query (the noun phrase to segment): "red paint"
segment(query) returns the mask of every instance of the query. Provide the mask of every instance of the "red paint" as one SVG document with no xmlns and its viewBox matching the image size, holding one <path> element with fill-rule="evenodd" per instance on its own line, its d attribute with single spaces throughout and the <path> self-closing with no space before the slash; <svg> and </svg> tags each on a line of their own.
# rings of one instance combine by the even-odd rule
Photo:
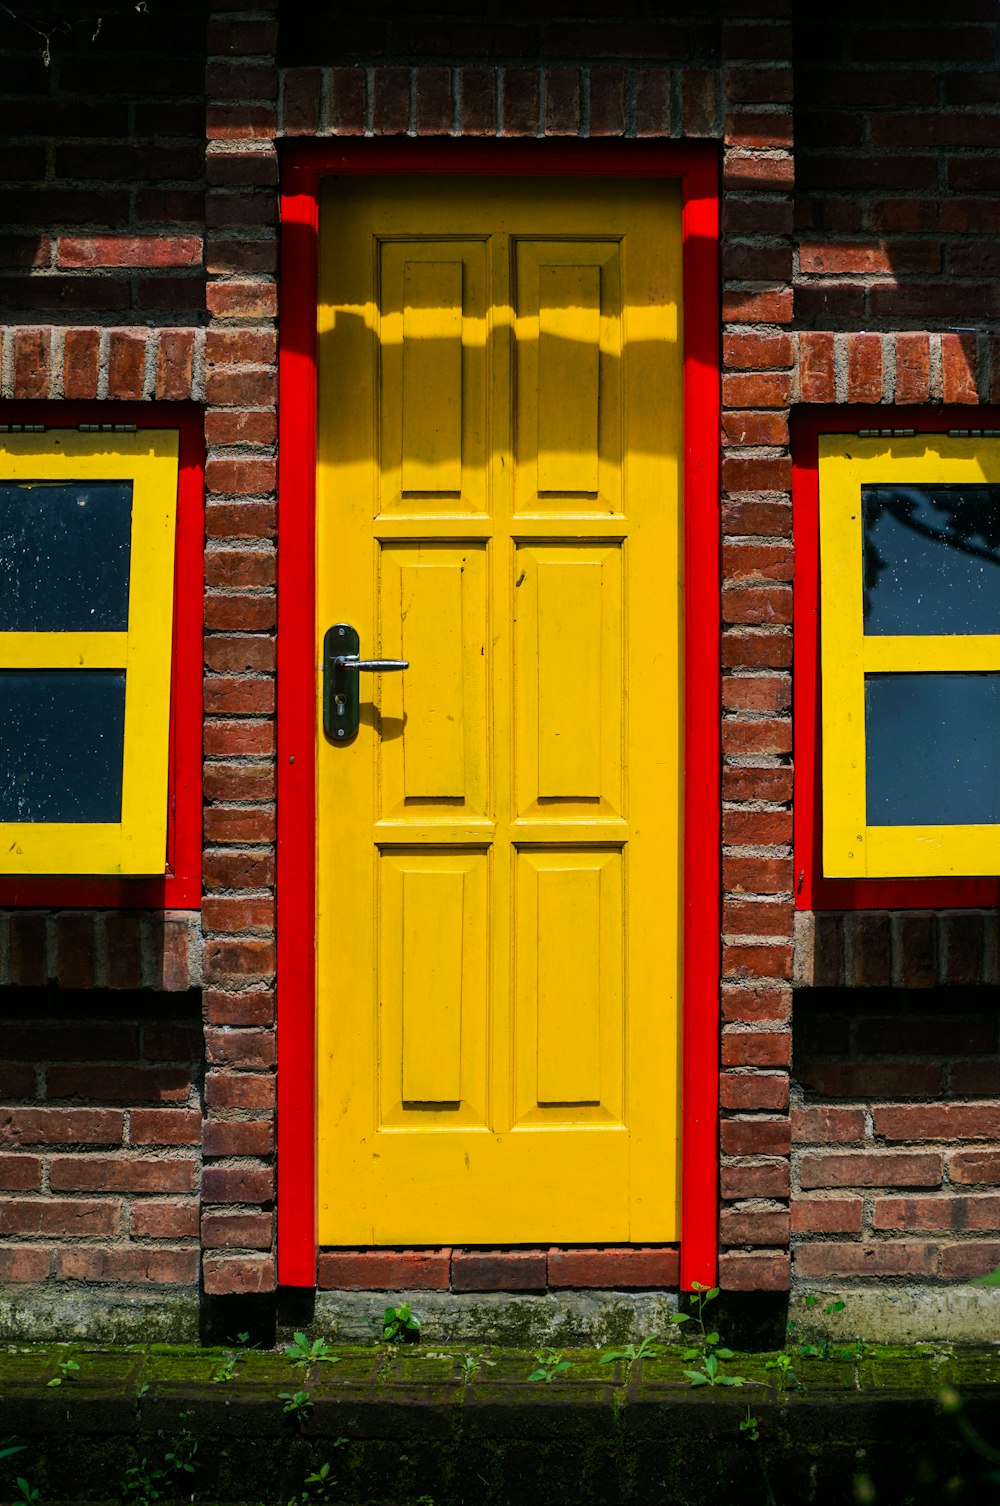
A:
<svg viewBox="0 0 1000 1506">
<path fill-rule="evenodd" d="M 169 428 L 179 430 L 178 502 L 175 559 L 168 801 L 167 858 L 164 877 L 82 876 L 0 877 L 0 907 L 23 906 L 116 909 L 190 909 L 200 907 L 202 862 L 202 657 L 204 574 L 204 445 L 202 409 L 192 404 L 102 402 L 97 403 L 63 402 L 9 403 L 0 408 L 0 422 L 12 424 L 43 424 L 52 429 L 95 423 L 135 424 L 139 429 Z"/>
<path fill-rule="evenodd" d="M 818 435 L 828 433 L 856 433 L 862 429 L 937 432 L 1000 427 L 1000 411 L 988 408 L 851 407 L 809 409 L 796 415 L 793 432 L 794 622 L 794 751 L 795 773 L 794 830 L 794 873 L 796 909 L 821 911 L 971 908 L 994 908 L 1000 903 L 1000 881 L 982 878 L 902 879 L 826 879 L 822 874 L 821 699 L 820 668 L 820 604 L 818 498 Z"/>
<path fill-rule="evenodd" d="M 685 820 L 681 1286 L 714 1284 L 717 1263 L 720 838 L 720 733 L 718 443 L 719 424 L 718 161 L 713 146 L 616 143 L 348 141 L 294 146 L 285 163 L 282 205 L 282 269 L 279 372 L 280 406 L 278 708 L 278 1253 L 280 1285 L 316 1286 L 315 784 L 314 552 L 315 530 L 317 237 L 319 180 L 333 174 L 589 175 L 663 177 L 681 181 L 683 193 L 685 374 L 684 394 L 685 630 Z"/>
</svg>

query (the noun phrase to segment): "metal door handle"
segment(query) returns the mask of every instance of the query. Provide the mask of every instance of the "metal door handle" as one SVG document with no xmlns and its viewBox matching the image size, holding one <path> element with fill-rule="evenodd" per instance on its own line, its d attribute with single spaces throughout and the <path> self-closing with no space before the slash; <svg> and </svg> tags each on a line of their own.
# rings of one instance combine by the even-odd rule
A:
<svg viewBox="0 0 1000 1506">
<path fill-rule="evenodd" d="M 408 661 L 392 659 L 362 659 L 359 652 L 360 642 L 358 633 L 350 624 L 339 623 L 333 626 L 325 633 L 323 652 L 323 717 L 325 734 L 332 741 L 342 744 L 352 741 L 358 732 L 360 699 L 358 674 L 362 671 L 374 673 L 397 672 L 408 668 Z"/>
<path fill-rule="evenodd" d="M 403 671 L 409 667 L 409 661 L 389 659 L 361 659 L 354 655 L 339 655 L 332 660 L 334 668 L 358 671 L 377 672 Z"/>
</svg>

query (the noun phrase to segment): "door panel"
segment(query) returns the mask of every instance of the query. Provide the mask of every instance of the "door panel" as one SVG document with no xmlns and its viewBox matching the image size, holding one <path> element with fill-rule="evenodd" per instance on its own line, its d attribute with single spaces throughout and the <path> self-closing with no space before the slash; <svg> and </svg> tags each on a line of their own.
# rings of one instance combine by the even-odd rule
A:
<svg viewBox="0 0 1000 1506">
<path fill-rule="evenodd" d="M 642 180 L 475 180 L 453 177 L 330 181 L 323 196 L 321 246 L 317 646 L 330 622 L 349 621 L 360 631 L 362 654 L 408 659 L 407 672 L 362 679 L 360 733 L 348 747 L 320 742 L 318 771 L 320 1239 L 323 1244 L 659 1241 L 677 1237 L 680 650 L 680 215 L 676 184 Z"/>
</svg>

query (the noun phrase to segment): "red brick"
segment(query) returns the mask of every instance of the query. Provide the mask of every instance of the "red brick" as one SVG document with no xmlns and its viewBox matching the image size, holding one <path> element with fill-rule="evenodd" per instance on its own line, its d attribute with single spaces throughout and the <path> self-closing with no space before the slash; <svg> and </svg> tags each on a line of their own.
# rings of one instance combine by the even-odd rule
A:
<svg viewBox="0 0 1000 1506">
<path fill-rule="evenodd" d="M 272 887 L 274 880 L 274 858 L 270 853 L 256 854 L 239 851 L 227 852 L 209 852 L 205 854 L 204 877 L 206 888 L 210 890 L 255 889 Z"/>
<path fill-rule="evenodd" d="M 675 1246 L 625 1247 L 585 1249 L 553 1247 L 548 1254 L 548 1283 L 550 1287 L 619 1289 L 640 1288 L 660 1289 L 676 1287 L 679 1279 L 679 1252 Z"/>
<path fill-rule="evenodd" d="M 274 138 L 276 118 L 274 107 L 269 104 L 252 104 L 240 99 L 237 103 L 207 105 L 205 114 L 207 139 L 230 141 Z"/>
<path fill-rule="evenodd" d="M 283 130 L 286 135 L 314 135 L 318 132 L 320 95 L 322 72 L 317 68 L 293 68 L 287 70 L 284 77 L 282 123 Z"/>
<path fill-rule="evenodd" d="M 201 1241 L 204 1249 L 223 1249 L 242 1248 L 270 1250 L 272 1244 L 274 1219 L 272 1214 L 260 1212 L 223 1213 L 211 1209 L 203 1214 L 201 1222 Z"/>
<path fill-rule="evenodd" d="M 64 338 L 63 363 L 63 392 L 66 399 L 92 399 L 96 397 L 99 371 L 99 331 L 95 329 L 68 329 Z"/>
<path fill-rule="evenodd" d="M 820 1151 L 804 1153 L 801 1160 L 800 1176 L 802 1188 L 842 1187 L 941 1186 L 943 1174 L 943 1158 L 940 1153 L 878 1150 L 857 1152 Z"/>
<path fill-rule="evenodd" d="M 113 1145 L 123 1143 L 124 1117 L 123 1112 L 107 1109 L 75 1108 L 15 1108 L 0 1111 L 0 1143 L 26 1145 L 57 1144 L 90 1144 Z"/>
<path fill-rule="evenodd" d="M 793 297 L 791 289 L 782 289 L 754 292 L 729 289 L 724 292 L 722 303 L 723 321 L 733 323 L 772 323 L 789 324 L 793 316 Z M 724 401 L 728 406 L 729 400 L 724 395 Z"/>
<path fill-rule="evenodd" d="M 207 630 L 226 631 L 267 631 L 274 626 L 276 614 L 276 601 L 273 593 L 253 595 L 248 593 L 232 593 L 224 596 L 208 593 L 205 600 L 205 626 Z"/>
<path fill-rule="evenodd" d="M 203 903 L 203 922 L 206 931 L 238 932 L 273 929 L 275 914 L 274 900 L 270 898 L 208 897 Z"/>
<path fill-rule="evenodd" d="M 14 914 L 10 922 L 10 971 L 11 981 L 14 985 L 29 986 L 40 986 L 48 982 L 49 970 L 48 966 L 45 917 L 38 915 Z"/>
<path fill-rule="evenodd" d="M 799 1080 L 812 1092 L 827 1097 L 842 1099 L 867 1099 L 906 1094 L 912 1096 L 936 1096 L 941 1090 L 942 1074 L 940 1066 L 912 1062 L 890 1063 L 870 1063 L 860 1062 L 843 1064 L 808 1061 L 801 1063 L 798 1069 Z"/>
<path fill-rule="evenodd" d="M 544 135 L 549 136 L 577 136 L 580 128 L 580 74 L 578 69 L 551 67 L 545 70 L 545 106 Z"/>
<path fill-rule="evenodd" d="M 333 135 L 354 135 L 363 134 L 365 129 L 365 69 L 358 67 L 335 67 L 330 70 L 330 122 Z"/>
<path fill-rule="evenodd" d="M 726 856 L 723 862 L 723 879 L 726 893 L 774 894 L 790 892 L 792 881 L 792 861 L 786 858 L 739 857 Z"/>
<path fill-rule="evenodd" d="M 716 136 L 718 129 L 718 105 L 719 75 L 717 69 L 699 69 L 687 68 L 681 74 L 683 135 L 687 138 Z"/>
<path fill-rule="evenodd" d="M 206 715 L 228 715 L 265 716 L 273 713 L 275 706 L 275 684 L 273 679 L 210 675 L 205 677 L 203 684 L 204 707 Z"/>
<path fill-rule="evenodd" d="M 274 1107 L 276 1100 L 276 1081 L 273 1075 L 212 1071 L 206 1075 L 205 1090 L 205 1102 L 209 1109 L 237 1109 L 266 1110 Z"/>
<path fill-rule="evenodd" d="M 275 771 L 272 764 L 230 764 L 221 763 L 207 765 L 205 772 L 205 790 L 207 799 L 246 800 L 272 800 L 275 792 Z M 241 929 L 241 926 L 205 923 L 207 930 Z M 256 904 L 242 899 L 233 903 Z M 213 912 L 221 916 L 224 912 L 224 908 Z M 223 903 L 213 900 L 212 905 Z"/>
<path fill-rule="evenodd" d="M 50 1159 L 49 1184 L 54 1191 L 191 1192 L 195 1187 L 196 1163 L 189 1159 L 110 1157 L 91 1154 L 84 1156 L 55 1156 Z"/>
<path fill-rule="evenodd" d="M 786 1073 L 768 1073 L 756 1071 L 743 1073 L 725 1072 L 720 1075 L 720 1104 L 725 1109 L 742 1111 L 759 1110 L 778 1112 L 787 1109 L 789 1098 L 789 1080 Z"/>
<path fill-rule="evenodd" d="M 726 578 L 742 580 L 750 579 L 788 581 L 792 579 L 793 567 L 793 558 L 790 546 L 784 542 L 750 543 L 725 540 L 723 547 L 723 573 Z"/>
<path fill-rule="evenodd" d="M 722 595 L 722 613 L 724 622 L 737 624 L 758 625 L 784 624 L 791 622 L 792 606 L 792 594 L 789 588 L 781 586 L 755 586 L 751 587 L 732 587 L 724 589 Z"/>
<path fill-rule="evenodd" d="M 1000 1266 L 1000 1241 L 974 1241 L 944 1245 L 941 1252 L 941 1273 L 945 1278 L 967 1280 L 986 1275 Z"/>
<path fill-rule="evenodd" d="M 937 1245 L 913 1241 L 888 1241 L 872 1244 L 830 1242 L 800 1244 L 795 1251 L 796 1272 L 800 1277 L 822 1279 L 830 1277 L 937 1275 L 940 1251 Z"/>
<path fill-rule="evenodd" d="M 60 915 L 57 920 L 56 930 L 57 946 L 57 978 L 60 987 L 85 989 L 93 986 L 95 973 L 95 949 L 94 922 L 90 915 Z"/>
<path fill-rule="evenodd" d="M 61 1249 L 56 1251 L 55 1272 L 57 1279 L 90 1282 L 115 1282 L 172 1285 L 194 1284 L 198 1274 L 198 1251 L 194 1249 L 175 1249 L 131 1246 L 106 1248 L 85 1246 L 77 1249 Z"/>
<path fill-rule="evenodd" d="M 746 1198 L 787 1198 L 790 1193 L 790 1167 L 785 1159 L 744 1164 L 738 1163 L 725 1163 L 721 1169 L 721 1194 L 724 1199 L 732 1200 Z"/>
<path fill-rule="evenodd" d="M 723 442 L 728 445 L 767 446 L 784 446 L 788 444 L 789 434 L 787 412 L 736 410 L 723 413 L 722 421 L 723 431 Z"/>
<path fill-rule="evenodd" d="M 14 344 L 14 393 L 18 399 L 49 398 L 49 364 L 51 344 L 51 331 L 46 329 L 21 329 L 15 331 Z"/>
<path fill-rule="evenodd" d="M 720 1254 L 719 1263 L 719 1284 L 724 1290 L 745 1291 L 787 1291 L 790 1285 L 790 1259 L 789 1255 L 762 1251 L 740 1252 L 731 1251 Z"/>
<path fill-rule="evenodd" d="M 0 1234 L 26 1236 L 110 1237 L 119 1233 L 121 1222 L 121 1208 L 118 1202 L 45 1197 L 34 1199 L 21 1198 L 5 1200 L 0 1206 Z"/>
<path fill-rule="evenodd" d="M 734 846 L 780 846 L 789 844 L 792 834 L 791 811 L 726 810 L 723 814 L 723 837 L 725 842 Z M 767 711 L 779 708 L 762 705 L 728 709 L 738 709 Z M 770 683 L 758 680 L 741 682 L 730 681 L 726 684 L 732 685 L 736 683 L 757 684 Z"/>
<path fill-rule="evenodd" d="M 0 1247 L 0 1282 L 39 1282 L 48 1278 L 51 1262 L 51 1250 L 24 1245 Z"/>
<path fill-rule="evenodd" d="M 796 1196 L 791 1203 L 791 1231 L 795 1234 L 860 1234 L 862 1228 L 864 1205 L 860 1198 L 839 1196 L 827 1197 Z"/>
<path fill-rule="evenodd" d="M 201 1137 L 201 1117 L 199 1111 L 192 1109 L 145 1109 L 138 1108 L 130 1110 L 128 1138 L 131 1145 L 178 1145 L 199 1144 Z"/>
<path fill-rule="evenodd" d="M 670 76 L 669 70 L 658 68 L 637 70 L 636 77 L 635 114 L 635 129 L 637 137 L 668 137 L 671 133 Z"/>
<path fill-rule="evenodd" d="M 132 333 L 122 330 L 114 330 L 109 334 L 108 383 L 108 398 L 129 399 L 142 399 L 145 380 L 145 365 L 147 342 L 145 335 Z"/>
<path fill-rule="evenodd" d="M 876 334 L 859 334 L 848 337 L 847 385 L 847 398 L 849 402 L 860 402 L 875 403 L 881 400 L 882 386 L 882 365 L 881 336 Z"/>
<path fill-rule="evenodd" d="M 954 1228 L 965 1228 L 964 1205 L 968 1200 L 942 1195 L 934 1197 L 880 1197 L 875 1200 L 872 1223 L 874 1229 L 883 1231 L 920 1232 L 948 1231 Z M 1000 1199 L 987 1198 L 983 1201 L 993 1205 L 994 1227 L 1000 1207 Z"/>
<path fill-rule="evenodd" d="M 952 334 L 946 333 L 941 335 L 941 347 L 943 398 L 946 403 L 973 404 L 978 402 L 976 375 L 976 336 L 972 334 Z"/>
<path fill-rule="evenodd" d="M 204 1018 L 208 1024 L 218 1026 L 226 1025 L 245 1026 L 273 1026 L 275 1021 L 274 993 L 271 989 L 229 993 L 218 990 L 206 990 L 203 999 Z"/>
<path fill-rule="evenodd" d="M 163 330 L 160 334 L 158 350 L 155 394 L 158 400 L 181 400 L 191 396 L 195 339 L 193 331 L 183 330 Z"/>
<path fill-rule="evenodd" d="M 545 1252 L 525 1251 L 491 1251 L 455 1250 L 452 1259 L 452 1286 L 455 1291 L 488 1291 L 545 1290 L 547 1281 L 547 1258 Z"/>
<path fill-rule="evenodd" d="M 268 1203 L 274 1198 L 274 1172 L 267 1167 L 241 1167 L 237 1168 L 210 1166 L 204 1168 L 202 1175 L 202 1198 L 204 1203 Z"/>
<path fill-rule="evenodd" d="M 900 403 L 927 403 L 930 395 L 930 338 L 923 334 L 897 334 L 894 339 L 895 349 L 895 402 Z"/>
<path fill-rule="evenodd" d="M 799 336 L 799 363 L 800 389 L 802 401 L 828 403 L 835 401 L 835 353 L 834 338 L 832 334 L 803 332 Z"/>
<path fill-rule="evenodd" d="M 273 974 L 275 969 L 275 949 L 273 941 L 269 940 L 248 938 L 239 940 L 228 940 L 214 939 L 206 942 L 203 967 L 206 981 L 216 982 L 235 977 L 250 978 L 267 977 Z"/>
<path fill-rule="evenodd" d="M 373 122 L 375 135 L 401 135 L 406 132 L 409 114 L 409 76 L 407 68 L 395 67 L 379 67 L 374 70 L 374 101 Z"/>
<path fill-rule="evenodd" d="M 774 767 L 738 767 L 729 765 L 723 769 L 723 798 L 730 801 L 759 800 L 774 802 L 788 801 L 791 797 L 792 781 L 792 771 L 787 765 Z"/>
<path fill-rule="evenodd" d="M 724 943 L 722 951 L 722 968 L 724 977 L 728 980 L 740 980 L 754 978 L 790 980 L 792 975 L 792 946 L 740 945 Z M 733 1050 L 740 1049 L 734 1045 Z"/>
<path fill-rule="evenodd" d="M 865 1116 L 863 1108 L 815 1107 L 794 1107 L 791 1116 L 793 1142 L 799 1144 L 838 1144 L 861 1143 L 865 1136 Z"/>
<path fill-rule="evenodd" d="M 792 930 L 792 917 L 789 908 L 780 902 L 750 901 L 735 902 L 727 901 L 723 908 L 723 933 L 733 935 L 779 936 L 790 937 Z"/>
<path fill-rule="evenodd" d="M 744 1211 L 723 1209 L 720 1218 L 720 1242 L 727 1246 L 743 1245 L 748 1246 L 787 1246 L 789 1237 L 789 1213 L 785 1210 L 764 1210 Z"/>
<path fill-rule="evenodd" d="M 957 1104 L 876 1106 L 874 1113 L 875 1134 L 889 1140 L 908 1141 L 974 1139 L 996 1139 L 1000 1133 L 1000 1103 L 972 1105 Z"/>
<path fill-rule="evenodd" d="M 230 1157 L 243 1156 L 266 1157 L 274 1151 L 274 1130 L 272 1120 L 228 1121 L 208 1120 L 204 1123 L 203 1142 L 203 1154 L 207 1157 Z"/>
<path fill-rule="evenodd" d="M 724 1119 L 720 1127 L 720 1143 L 723 1154 L 738 1156 L 775 1156 L 788 1155 L 790 1148 L 790 1127 L 787 1119 L 748 1118 L 744 1119 Z"/>
<path fill-rule="evenodd" d="M 453 109 L 452 104 L 451 69 L 443 67 L 420 67 L 414 70 L 415 126 L 418 136 L 448 134 L 451 130 Z"/>
<path fill-rule="evenodd" d="M 204 662 L 207 669 L 216 673 L 249 674 L 260 674 L 273 673 L 276 665 L 276 644 L 272 638 L 243 636 L 239 637 L 211 636 L 206 638 L 204 649 Z M 231 840 L 214 835 L 207 839 L 214 841 Z"/>
<path fill-rule="evenodd" d="M 461 127 L 463 135 L 492 136 L 496 131 L 496 98 L 498 74 L 494 69 L 463 67 L 458 74 L 461 97 Z"/>
<path fill-rule="evenodd" d="M 243 589 L 272 585 L 275 577 L 275 555 L 273 547 L 266 546 L 235 549 L 211 548 L 206 557 L 206 582 L 209 587 L 216 586 Z M 273 462 L 253 462 L 256 466 L 266 466 L 273 477 Z"/>
<path fill-rule="evenodd" d="M 540 96 L 539 75 L 537 69 L 521 68 L 507 68 L 503 76 L 504 122 L 503 136 L 536 136 L 539 120 Z"/>
<path fill-rule="evenodd" d="M 205 1292 L 209 1295 L 230 1295 L 271 1292 L 276 1289 L 276 1265 L 273 1257 L 268 1255 L 207 1255 L 204 1261 L 203 1279 Z"/>
<path fill-rule="evenodd" d="M 791 1051 L 791 1036 L 789 1031 L 738 1031 L 727 1027 L 722 1038 L 722 1063 L 726 1066 L 784 1066 L 789 1064 Z"/>
<path fill-rule="evenodd" d="M 739 374 L 724 374 L 722 381 L 722 405 L 727 408 L 780 408 L 788 405 L 791 399 L 791 373 L 780 371 Z"/>
<path fill-rule="evenodd" d="M 985 1059 L 965 1061 L 956 1061 L 951 1063 L 949 1075 L 950 1088 L 952 1095 L 986 1096 L 991 1097 L 1000 1096 L 1000 1056 L 993 1055 Z"/>
<path fill-rule="evenodd" d="M 319 1252 L 318 1285 L 323 1290 L 349 1289 L 362 1290 L 442 1290 L 448 1288 L 451 1253 L 449 1247 L 429 1250 L 328 1250 Z"/>
<path fill-rule="evenodd" d="M 10 1191 L 39 1191 L 41 1188 L 42 1158 L 21 1153 L 0 1154 L 0 1188 Z"/>
<path fill-rule="evenodd" d="M 722 510 L 724 532 L 729 535 L 754 535 L 777 536 L 791 539 L 792 517 L 790 503 L 786 500 L 762 500 L 746 497 L 724 500 Z"/>
<path fill-rule="evenodd" d="M 791 1019 L 791 994 L 788 988 L 763 986 L 755 983 L 748 986 L 724 984 L 722 990 L 723 1017 L 726 1022 L 749 1023 L 767 1022 L 786 1023 Z"/>
<path fill-rule="evenodd" d="M 109 988 L 137 988 L 141 982 L 142 974 L 141 947 L 141 930 L 138 917 L 130 915 L 108 916 L 105 925 L 107 952 L 107 976 Z"/>
<path fill-rule="evenodd" d="M 276 285 L 272 282 L 242 279 L 237 281 L 216 281 L 208 284 L 206 291 L 206 305 L 209 313 L 218 318 L 267 318 L 276 315 Z"/>
<path fill-rule="evenodd" d="M 625 128 L 625 79 L 624 70 L 619 68 L 592 68 L 590 72 L 590 137 L 623 135 Z"/>
<path fill-rule="evenodd" d="M 171 1068 L 128 1068 L 119 1066 L 114 1068 L 74 1067 L 52 1067 L 48 1073 L 48 1095 L 49 1099 L 66 1098 L 95 1098 L 117 1103 L 127 1103 L 155 1101 L 186 1101 L 190 1090 L 188 1070 Z"/>
<path fill-rule="evenodd" d="M 231 808 L 217 806 L 206 809 L 203 828 L 205 840 L 212 843 L 244 843 L 263 844 L 273 840 L 275 827 L 275 810 L 260 806 Z"/>
<path fill-rule="evenodd" d="M 57 265 L 66 268 L 111 267 L 170 267 L 199 265 L 201 258 L 202 243 L 199 236 L 127 235 L 103 236 L 61 236 L 57 246 Z"/>
<path fill-rule="evenodd" d="M 129 1230 L 132 1237 L 137 1238 L 172 1239 L 197 1238 L 199 1230 L 199 1212 L 197 1200 L 183 1202 L 149 1201 L 133 1205 L 130 1214 Z"/>
<path fill-rule="evenodd" d="M 208 538 L 274 538 L 276 534 L 276 507 L 272 501 L 264 502 L 242 499 L 230 502 L 211 499 L 206 507 L 206 529 Z M 267 436 L 250 435 L 251 419 L 255 428 L 257 419 L 261 420 L 260 429 L 274 429 L 274 414 L 233 414 L 247 433 L 222 436 L 222 425 L 213 423 L 211 413 L 207 420 L 206 438 L 212 443 L 269 442 Z M 210 427 L 216 438 L 208 432 Z"/>
<path fill-rule="evenodd" d="M 209 404 L 222 407 L 267 407 L 273 404 L 275 397 L 276 378 L 273 370 L 267 369 L 234 370 L 222 367 L 210 369 L 205 373 L 206 399 Z"/>
</svg>

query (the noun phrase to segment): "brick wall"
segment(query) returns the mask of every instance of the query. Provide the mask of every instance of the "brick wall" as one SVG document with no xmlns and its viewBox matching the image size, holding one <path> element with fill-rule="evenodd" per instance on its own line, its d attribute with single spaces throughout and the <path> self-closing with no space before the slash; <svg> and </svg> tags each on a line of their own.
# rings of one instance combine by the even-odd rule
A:
<svg viewBox="0 0 1000 1506">
<path fill-rule="evenodd" d="M 796 1101 L 792 1111 L 793 1175 L 792 1225 L 796 1275 L 809 1282 L 843 1285 L 867 1278 L 907 1278 L 920 1283 L 967 1279 L 1000 1265 L 1000 1058 L 998 1036 L 1000 1012 L 995 988 L 930 989 L 922 994 L 887 988 L 860 991 L 821 989 L 801 998 L 795 1021 Z"/>
<path fill-rule="evenodd" d="M 196 1286 L 200 1274 L 198 1197 L 200 1174 L 202 1043 L 197 994 L 152 996 L 100 991 L 49 993 L 10 989 L 0 996 L 0 1029 L 4 1043 L 0 1079 L 0 1282 L 37 1282 L 49 1279 L 74 1285 L 137 1284 L 165 1287 Z"/>
</svg>

